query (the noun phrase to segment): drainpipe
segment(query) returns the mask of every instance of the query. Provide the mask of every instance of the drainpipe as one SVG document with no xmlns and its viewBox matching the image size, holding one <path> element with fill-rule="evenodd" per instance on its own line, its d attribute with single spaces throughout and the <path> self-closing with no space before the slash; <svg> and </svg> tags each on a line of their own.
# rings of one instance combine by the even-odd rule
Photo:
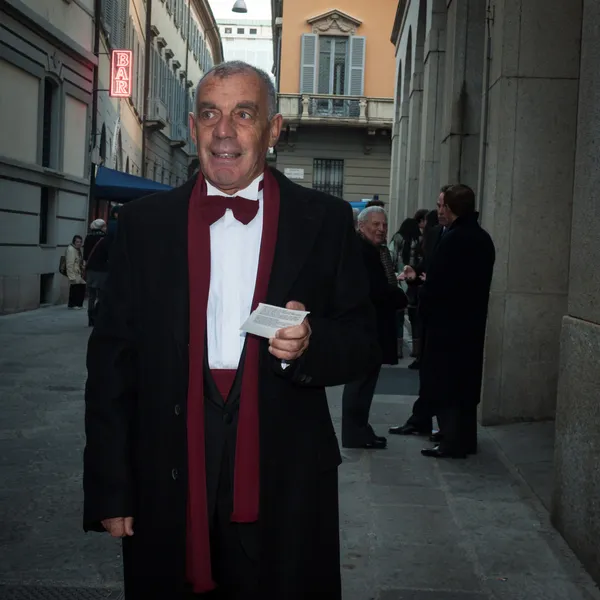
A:
<svg viewBox="0 0 600 600">
<path fill-rule="evenodd" d="M 146 129 L 146 124 L 148 113 L 150 82 L 150 65 L 152 42 L 152 0 L 146 0 L 145 46 L 145 55 L 143 97 L 142 139 L 141 164 L 142 172 L 142 176 L 146 178 L 146 146 L 147 142 Z"/>
<path fill-rule="evenodd" d="M 97 60 L 97 64 L 94 67 L 93 73 L 92 96 L 91 132 L 90 141 L 90 148 L 89 155 L 91 155 L 96 145 L 97 129 L 98 96 L 99 62 L 100 36 L 100 28 L 101 0 L 94 0 L 94 32 L 93 53 Z M 90 188 L 89 195 L 88 218 L 98 211 L 97 200 L 94 195 L 95 179 L 95 165 L 90 161 Z"/>
<path fill-rule="evenodd" d="M 187 84 L 188 71 L 189 61 L 189 41 L 190 33 L 191 11 L 191 1 L 193 0 L 188 0 L 188 14 L 187 23 L 186 46 L 185 65 L 186 81 L 184 81 L 185 95 L 185 108 L 184 119 L 185 117 L 184 125 L 188 124 L 187 123 L 189 111 L 189 96 Z"/>
<path fill-rule="evenodd" d="M 491 0 L 488 0 L 486 22 L 487 36 L 484 53 L 483 93 L 482 106 L 481 132 L 480 137 L 478 184 L 477 189 L 477 197 L 479 200 L 479 211 L 482 212 L 485 187 L 485 180 L 487 153 L 487 140 L 489 120 L 489 89 L 492 54 L 492 42 L 491 27 L 494 21 L 494 9 Z"/>
</svg>

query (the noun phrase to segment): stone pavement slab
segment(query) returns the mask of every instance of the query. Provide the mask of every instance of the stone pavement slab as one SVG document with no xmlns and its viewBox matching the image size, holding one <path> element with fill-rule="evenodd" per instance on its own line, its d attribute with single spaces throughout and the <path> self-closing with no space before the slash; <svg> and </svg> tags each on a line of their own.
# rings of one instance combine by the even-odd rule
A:
<svg viewBox="0 0 600 600">
<path fill-rule="evenodd" d="M 465 461 L 435 461 L 419 455 L 423 440 L 416 438 L 390 438 L 389 449 L 378 452 L 344 450 L 340 473 L 342 561 L 345 600 L 600 600 L 599 592 L 547 518 L 547 512 L 496 443 L 483 430 L 480 454 Z M 54 307 L 0 318 L 0 398 L 2 413 L 0 424 L 0 598 L 9 600 L 55 598 L 116 598 L 121 588 L 120 545 L 109 537 L 81 532 L 81 455 L 83 447 L 83 387 L 85 379 L 85 347 L 89 332 L 85 313 Z M 374 399 L 372 423 L 382 435 L 389 425 L 404 421 L 416 393 L 416 374 L 402 369 L 386 369 L 382 386 Z M 333 419 L 339 428 L 341 388 L 329 390 Z M 527 440 L 521 439 L 522 452 L 527 452 Z"/>
</svg>

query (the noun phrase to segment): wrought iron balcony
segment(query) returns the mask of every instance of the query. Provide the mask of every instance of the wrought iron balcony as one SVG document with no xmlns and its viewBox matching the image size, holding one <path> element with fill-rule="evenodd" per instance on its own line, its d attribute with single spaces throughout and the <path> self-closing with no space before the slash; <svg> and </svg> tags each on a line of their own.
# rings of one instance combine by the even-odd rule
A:
<svg viewBox="0 0 600 600">
<path fill-rule="evenodd" d="M 279 110 L 288 124 L 310 123 L 385 128 L 391 128 L 393 121 L 393 99 L 313 94 L 309 95 L 291 94 L 279 94 Z"/>
</svg>

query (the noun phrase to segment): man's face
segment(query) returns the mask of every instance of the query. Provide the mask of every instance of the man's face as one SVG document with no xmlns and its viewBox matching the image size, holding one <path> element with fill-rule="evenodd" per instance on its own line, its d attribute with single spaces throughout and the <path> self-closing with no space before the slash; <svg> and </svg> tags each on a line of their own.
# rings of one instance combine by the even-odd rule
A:
<svg viewBox="0 0 600 600">
<path fill-rule="evenodd" d="M 275 145 L 281 131 L 282 119 L 280 114 L 268 120 L 268 93 L 265 85 L 255 73 L 241 73 L 221 78 L 211 74 L 199 88 L 197 96 L 196 115 L 190 115 L 190 125 L 193 139 L 197 146 L 201 169 L 206 178 L 221 191 L 232 195 L 246 187 L 263 171 L 268 148 Z"/>
<path fill-rule="evenodd" d="M 449 224 L 449 220 L 450 212 L 444 200 L 444 194 L 440 193 L 437 203 L 437 208 L 438 218 L 439 224 L 445 227 Z"/>
<path fill-rule="evenodd" d="M 359 222 L 359 229 L 364 236 L 366 238 L 375 245 L 380 245 L 386 242 L 387 224 L 387 218 L 384 212 L 372 212 L 367 215 L 367 219 L 363 222 Z"/>
</svg>

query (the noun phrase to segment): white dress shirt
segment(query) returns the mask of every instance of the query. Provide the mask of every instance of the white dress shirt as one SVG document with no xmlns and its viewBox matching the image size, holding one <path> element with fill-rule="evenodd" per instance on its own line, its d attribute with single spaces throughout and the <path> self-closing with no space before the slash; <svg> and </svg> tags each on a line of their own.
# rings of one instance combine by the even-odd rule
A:
<svg viewBox="0 0 600 600">
<path fill-rule="evenodd" d="M 227 209 L 223 217 L 210 226 L 211 263 L 210 282 L 207 310 L 207 331 L 208 361 L 211 369 L 237 369 L 246 335 L 239 329 L 250 314 L 255 289 L 263 227 L 263 191 L 258 188 L 263 178 L 262 174 L 246 188 L 239 191 L 236 195 L 260 203 L 256 217 L 246 225 L 236 220 L 231 210 Z M 207 181 L 207 195 L 228 196 Z"/>
</svg>

